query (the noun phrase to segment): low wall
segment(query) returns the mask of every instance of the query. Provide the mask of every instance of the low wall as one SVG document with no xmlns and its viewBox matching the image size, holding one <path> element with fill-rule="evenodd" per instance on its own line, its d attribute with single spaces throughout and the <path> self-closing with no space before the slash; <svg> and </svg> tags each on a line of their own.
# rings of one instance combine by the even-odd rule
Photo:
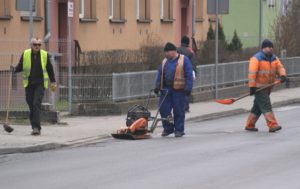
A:
<svg viewBox="0 0 300 189">
<path fill-rule="evenodd" d="M 42 104 L 41 118 L 41 122 L 44 124 L 54 124 L 59 123 L 60 119 L 60 113 L 57 111 L 53 111 L 51 105 L 47 103 L 46 104 Z M 9 113 L 9 122 L 12 122 L 18 124 L 29 124 L 29 111 L 12 111 L 10 112 Z M 0 111 L 0 118 L 1 122 L 5 122 L 6 115 L 6 111 Z"/>
</svg>

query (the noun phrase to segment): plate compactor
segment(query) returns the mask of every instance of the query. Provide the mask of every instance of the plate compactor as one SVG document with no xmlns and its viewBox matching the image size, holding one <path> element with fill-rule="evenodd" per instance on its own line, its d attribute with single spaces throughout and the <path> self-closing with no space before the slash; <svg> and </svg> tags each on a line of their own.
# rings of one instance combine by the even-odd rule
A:
<svg viewBox="0 0 300 189">
<path fill-rule="evenodd" d="M 159 111 L 161 106 L 165 99 L 168 93 L 167 89 L 163 91 L 164 95 L 164 96 L 160 104 L 154 117 L 151 116 L 151 112 L 148 109 L 149 102 L 151 94 L 153 90 L 154 89 L 150 90 L 146 106 L 138 105 L 134 105 L 129 108 L 127 114 L 126 123 L 126 127 L 123 127 L 116 132 L 111 134 L 113 138 L 120 139 L 127 139 L 131 140 L 144 139 L 148 139 L 152 136 L 148 133 L 153 133 L 159 121 L 169 121 L 167 122 L 173 123 L 173 119 L 171 115 L 166 118 L 158 118 Z M 150 127 L 148 127 L 150 121 L 152 121 L 152 123 Z"/>
</svg>

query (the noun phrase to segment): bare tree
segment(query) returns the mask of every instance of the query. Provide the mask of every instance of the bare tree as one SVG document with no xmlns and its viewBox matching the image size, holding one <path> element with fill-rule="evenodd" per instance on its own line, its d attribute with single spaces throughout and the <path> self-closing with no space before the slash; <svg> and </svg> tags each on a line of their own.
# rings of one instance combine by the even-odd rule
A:
<svg viewBox="0 0 300 189">
<path fill-rule="evenodd" d="M 277 46 L 281 49 L 286 49 L 287 51 L 287 55 L 290 56 L 299 56 L 300 54 L 300 5 L 300 1 L 298 0 L 292 0 L 289 4 L 286 11 L 285 10 L 285 14 L 279 16 L 274 26 L 274 35 L 276 40 Z"/>
</svg>

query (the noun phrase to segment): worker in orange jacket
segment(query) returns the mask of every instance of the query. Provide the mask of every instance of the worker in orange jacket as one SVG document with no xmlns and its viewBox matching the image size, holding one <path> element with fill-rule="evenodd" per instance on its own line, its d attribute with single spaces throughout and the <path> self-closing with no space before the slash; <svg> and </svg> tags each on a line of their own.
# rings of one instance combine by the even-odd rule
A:
<svg viewBox="0 0 300 189">
<path fill-rule="evenodd" d="M 271 88 L 256 92 L 257 89 L 272 83 L 276 80 L 276 77 L 280 77 L 280 82 L 286 82 L 286 72 L 283 66 L 280 61 L 273 53 L 273 43 L 267 39 L 262 42 L 261 50 L 250 59 L 248 79 L 249 79 L 250 95 L 255 95 L 254 104 L 251 110 L 251 112 L 248 118 L 245 129 L 248 131 L 258 131 L 255 125 L 261 114 L 263 114 L 269 128 L 269 132 L 275 132 L 281 129 L 281 126 L 279 126 L 273 113 L 270 98 Z"/>
</svg>

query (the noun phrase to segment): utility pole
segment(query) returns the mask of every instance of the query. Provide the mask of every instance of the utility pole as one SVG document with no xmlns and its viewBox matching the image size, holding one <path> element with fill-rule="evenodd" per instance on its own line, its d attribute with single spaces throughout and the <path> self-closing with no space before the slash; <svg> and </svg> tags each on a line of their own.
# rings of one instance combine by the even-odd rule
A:
<svg viewBox="0 0 300 189">
<path fill-rule="evenodd" d="M 33 35 L 33 0 L 29 0 L 29 41 L 32 39 Z"/>
<path fill-rule="evenodd" d="M 71 115 L 72 109 L 72 32 L 71 23 L 73 16 L 73 10 L 74 10 L 73 6 L 73 2 L 72 0 L 68 0 L 68 110 Z"/>
<path fill-rule="evenodd" d="M 259 46 L 261 45 L 263 32 L 263 0 L 259 0 Z"/>
<path fill-rule="evenodd" d="M 195 36 L 195 32 L 196 32 L 195 28 L 195 24 L 196 12 L 196 0 L 193 0 L 192 9 L 192 35 L 193 39 Z"/>
<path fill-rule="evenodd" d="M 219 12 L 219 0 L 215 0 L 216 2 L 216 24 L 215 29 L 216 27 L 215 32 L 216 30 L 215 39 L 215 98 L 218 99 L 218 63 L 219 59 L 218 55 L 219 41 L 219 35 L 218 37 L 219 29 L 219 18 L 218 20 Z"/>
</svg>

